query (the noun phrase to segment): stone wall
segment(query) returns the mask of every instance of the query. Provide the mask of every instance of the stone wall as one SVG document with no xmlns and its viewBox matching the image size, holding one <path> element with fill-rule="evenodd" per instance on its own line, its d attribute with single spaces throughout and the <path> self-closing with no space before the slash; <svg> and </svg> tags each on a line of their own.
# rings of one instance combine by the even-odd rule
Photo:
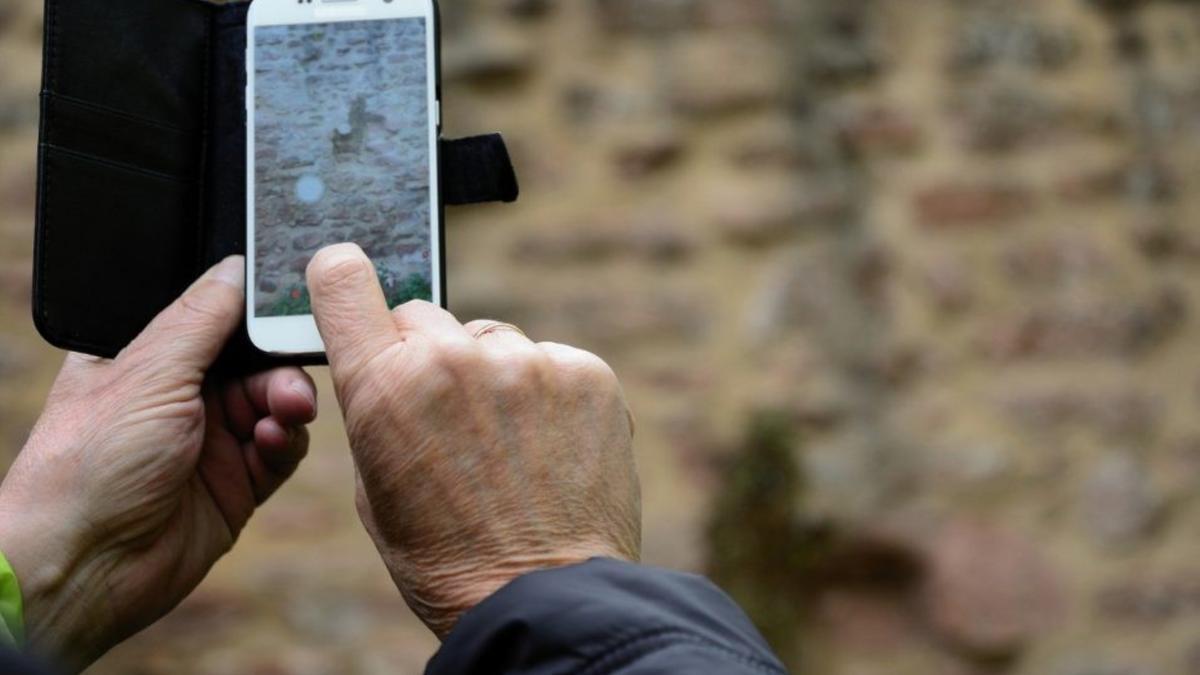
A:
<svg viewBox="0 0 1200 675">
<path fill-rule="evenodd" d="M 1200 333 L 1194 317 L 1200 273 L 1200 4 L 1182 0 L 445 0 L 446 134 L 505 131 L 523 180 L 520 204 L 452 210 L 448 216 L 450 299 L 459 316 L 515 320 L 537 339 L 577 343 L 611 360 L 638 414 L 648 562 L 721 572 L 800 671 L 833 674 L 1162 675 L 1200 673 L 1200 505 L 1194 496 L 1200 483 Z M 323 416 L 309 463 L 245 533 L 241 546 L 179 612 L 109 657 L 96 672 L 416 672 L 434 644 L 404 610 L 354 519 L 344 441 L 324 379 Z M 0 7 L 0 299 L 9 327 L 0 337 L 0 439 L 16 452 L 58 357 L 33 337 L 26 315 L 39 9 L 29 0 Z M 777 556 L 752 532 L 770 526 L 800 557 Z M 763 474 L 784 476 L 786 490 L 748 491 Z M 718 564 L 762 571 L 746 580 Z M 790 431 L 764 437 L 763 418 Z M 765 608 L 751 602 L 774 589 L 776 600 Z"/>
</svg>

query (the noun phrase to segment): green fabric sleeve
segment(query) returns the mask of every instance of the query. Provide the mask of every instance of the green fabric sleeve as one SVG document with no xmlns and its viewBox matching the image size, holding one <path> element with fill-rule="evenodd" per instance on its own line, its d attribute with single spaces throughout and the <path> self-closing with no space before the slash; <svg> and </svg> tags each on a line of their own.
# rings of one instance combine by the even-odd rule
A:
<svg viewBox="0 0 1200 675">
<path fill-rule="evenodd" d="M 7 558 L 0 551 L 0 642 L 16 649 L 24 645 L 24 627 L 23 604 L 22 596 L 16 575 Z"/>
</svg>

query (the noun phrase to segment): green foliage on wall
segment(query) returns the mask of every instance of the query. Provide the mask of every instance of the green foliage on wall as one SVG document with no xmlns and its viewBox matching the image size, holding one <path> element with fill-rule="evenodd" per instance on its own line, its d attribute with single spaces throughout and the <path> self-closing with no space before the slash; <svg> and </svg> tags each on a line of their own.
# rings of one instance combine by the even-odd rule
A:
<svg viewBox="0 0 1200 675">
<path fill-rule="evenodd" d="M 390 308 L 396 307 L 412 300 L 432 300 L 432 284 L 420 274 L 412 274 L 398 282 L 390 282 L 380 274 L 379 280 Z M 293 287 L 262 316 L 295 316 L 312 314 L 311 296 L 306 285 L 298 285 Z"/>
<path fill-rule="evenodd" d="M 707 531 L 709 550 L 709 576 L 741 605 L 781 656 L 794 664 L 795 644 L 808 602 L 806 595 L 806 580 L 817 561 L 824 557 L 828 543 L 823 536 L 807 527 L 798 519 L 798 504 L 806 483 L 794 455 L 798 447 L 798 433 L 785 414 L 760 411 L 750 420 L 743 445 L 726 471 L 724 484 L 712 509 Z"/>
</svg>

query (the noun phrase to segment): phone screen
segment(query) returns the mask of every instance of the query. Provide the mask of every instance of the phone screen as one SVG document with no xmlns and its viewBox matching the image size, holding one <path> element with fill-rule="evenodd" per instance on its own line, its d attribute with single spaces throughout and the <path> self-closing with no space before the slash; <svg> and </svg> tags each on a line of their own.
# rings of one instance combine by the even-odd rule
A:
<svg viewBox="0 0 1200 675">
<path fill-rule="evenodd" d="M 253 313 L 262 318 L 308 315 L 312 313 L 304 272 L 313 255 L 327 244 L 357 242 L 375 264 L 390 308 L 413 299 L 433 300 L 431 141 L 427 24 L 424 18 L 387 19 L 254 27 L 254 86 L 252 115 L 254 128 L 254 258 Z"/>
</svg>

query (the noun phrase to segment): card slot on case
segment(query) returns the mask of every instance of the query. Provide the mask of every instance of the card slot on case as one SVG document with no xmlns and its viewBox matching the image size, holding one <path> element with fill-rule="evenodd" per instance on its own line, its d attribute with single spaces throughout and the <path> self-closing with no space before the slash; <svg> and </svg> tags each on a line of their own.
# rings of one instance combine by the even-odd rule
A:
<svg viewBox="0 0 1200 675">
<path fill-rule="evenodd" d="M 132 113 L 108 107 L 98 103 L 75 98 L 51 91 L 45 91 L 41 93 L 43 99 L 52 98 L 82 109 L 90 110 L 102 115 L 123 119 L 150 127 L 154 127 L 167 131 L 172 131 L 182 134 L 194 133 L 199 130 L 185 128 Z"/>
<path fill-rule="evenodd" d="M 199 162 L 200 133 L 183 131 L 115 112 L 83 102 L 46 93 L 43 97 L 43 118 L 42 144 L 107 163 L 151 174 L 191 180 L 197 177 Z"/>
<path fill-rule="evenodd" d="M 39 201 L 40 228 L 35 257 L 35 319 L 41 333 L 57 346 L 111 357 L 188 285 L 197 273 L 197 229 L 181 228 L 176 224 L 196 218 L 199 208 L 197 182 L 159 177 L 50 146 L 41 147 L 42 191 Z"/>
</svg>

